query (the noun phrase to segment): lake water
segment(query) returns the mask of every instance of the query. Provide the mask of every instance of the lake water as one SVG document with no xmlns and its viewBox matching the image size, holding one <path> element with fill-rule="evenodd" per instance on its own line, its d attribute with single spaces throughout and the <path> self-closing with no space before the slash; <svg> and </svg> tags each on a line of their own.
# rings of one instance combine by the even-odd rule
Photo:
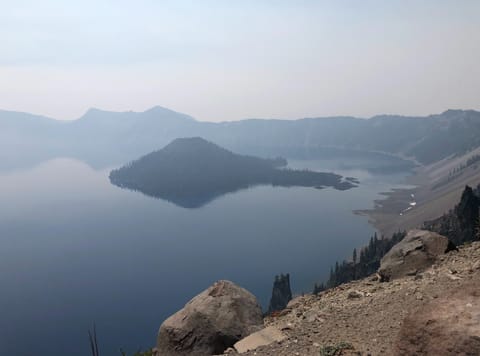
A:
<svg viewBox="0 0 480 356">
<path fill-rule="evenodd" d="M 353 214 L 351 210 L 370 208 L 380 192 L 399 186 L 407 172 L 384 174 L 375 173 L 378 163 L 375 159 L 361 158 L 344 158 L 290 162 L 291 167 L 333 172 L 360 179 L 360 187 L 345 191 L 337 191 L 332 189 L 257 187 L 226 195 L 198 209 L 187 209 L 110 185 L 108 178 L 109 169 L 95 170 L 82 162 L 70 159 L 54 159 L 26 169 L 0 172 L 0 355 L 34 356 L 69 355 L 89 355 L 88 330 L 95 322 L 102 356 L 120 355 L 119 348 L 132 352 L 138 349 L 154 346 L 158 328 L 163 320 L 216 280 L 229 279 L 246 288 L 257 296 L 265 309 L 268 303 L 275 274 L 290 272 L 293 293 L 311 292 L 314 282 L 325 280 L 334 261 L 350 257 L 353 248 L 366 244 L 374 231 L 365 218 Z"/>
</svg>

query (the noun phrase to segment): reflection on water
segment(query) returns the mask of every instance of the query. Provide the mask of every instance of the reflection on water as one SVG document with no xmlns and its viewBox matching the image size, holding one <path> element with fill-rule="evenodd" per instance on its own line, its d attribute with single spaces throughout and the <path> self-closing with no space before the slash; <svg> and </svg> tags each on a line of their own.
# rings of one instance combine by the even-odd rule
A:
<svg viewBox="0 0 480 356">
<path fill-rule="evenodd" d="M 274 275 L 283 272 L 290 272 L 294 292 L 310 291 L 315 281 L 326 277 L 330 266 L 337 260 L 349 256 L 353 247 L 365 244 L 373 231 L 365 218 L 352 214 L 352 210 L 372 207 L 378 193 L 398 185 L 405 173 L 379 175 L 360 168 L 348 169 L 348 159 L 324 160 L 289 162 L 292 167 L 335 172 L 360 179 L 360 187 L 346 191 L 329 189 L 257 187 L 226 195 L 199 209 L 190 210 L 112 186 L 107 178 L 110 169 L 94 170 L 84 163 L 70 159 L 58 159 L 38 164 L 30 168 L 0 174 L 0 282 L 3 290 L 0 296 L 0 354 L 24 356 L 31 355 L 88 355 L 87 330 L 96 322 L 102 356 L 118 355 L 120 346 L 129 351 L 154 345 L 158 327 L 163 319 L 179 308 L 193 296 L 218 279 L 230 279 L 253 292 L 265 306 L 269 297 Z M 366 159 L 362 166 L 374 166 L 376 162 Z"/>
</svg>

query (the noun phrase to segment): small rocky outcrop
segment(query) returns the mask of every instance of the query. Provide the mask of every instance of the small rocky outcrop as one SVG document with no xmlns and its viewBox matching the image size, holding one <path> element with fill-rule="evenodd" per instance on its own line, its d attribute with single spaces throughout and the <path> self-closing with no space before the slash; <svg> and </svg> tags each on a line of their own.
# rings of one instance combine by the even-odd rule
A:
<svg viewBox="0 0 480 356">
<path fill-rule="evenodd" d="M 434 300 L 408 316 L 404 321 L 399 333 L 395 351 L 397 355 L 480 355 L 480 280 L 473 284 L 469 283 L 465 285 L 458 291 L 450 295 Z"/>
<path fill-rule="evenodd" d="M 255 296 L 246 290 L 229 281 L 223 280 L 217 282 L 187 303 L 185 307 L 164 321 L 160 328 L 157 340 L 158 354 L 171 356 L 178 355 L 209 355 L 220 354 L 243 338 L 263 327 L 262 310 Z"/>
<path fill-rule="evenodd" d="M 378 272 L 382 280 L 386 281 L 410 275 L 414 275 L 432 265 L 438 256 L 442 255 L 452 250 L 456 249 L 455 245 L 445 237 L 434 232 L 423 230 L 411 230 L 405 237 L 405 238 L 396 245 L 382 258 Z"/>
<path fill-rule="evenodd" d="M 268 313 L 271 313 L 276 311 L 280 311 L 286 308 L 289 302 L 292 298 L 292 293 L 291 291 L 289 274 L 284 275 L 283 274 L 275 276 L 272 293 L 271 299 L 269 304 Z"/>
</svg>

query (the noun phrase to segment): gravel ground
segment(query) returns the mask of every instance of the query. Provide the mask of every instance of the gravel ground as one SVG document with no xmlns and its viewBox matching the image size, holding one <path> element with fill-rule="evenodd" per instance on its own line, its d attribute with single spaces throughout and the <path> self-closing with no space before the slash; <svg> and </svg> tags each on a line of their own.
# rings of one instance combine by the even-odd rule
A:
<svg viewBox="0 0 480 356">
<path fill-rule="evenodd" d="M 405 316 L 423 306 L 430 301 L 457 291 L 464 286 L 480 285 L 480 241 L 462 247 L 443 256 L 429 269 L 420 274 L 384 283 L 378 282 L 374 276 L 358 281 L 349 283 L 316 295 L 309 295 L 292 300 L 288 308 L 275 317 L 266 317 L 265 326 L 275 326 L 286 334 L 287 338 L 283 341 L 246 353 L 242 355 L 269 355 L 273 356 L 292 355 L 394 355 L 393 347 Z M 229 355 L 235 355 L 236 351 L 230 351 Z M 342 351 L 332 352 L 335 348 Z M 329 345 L 331 353 L 327 353 Z"/>
</svg>

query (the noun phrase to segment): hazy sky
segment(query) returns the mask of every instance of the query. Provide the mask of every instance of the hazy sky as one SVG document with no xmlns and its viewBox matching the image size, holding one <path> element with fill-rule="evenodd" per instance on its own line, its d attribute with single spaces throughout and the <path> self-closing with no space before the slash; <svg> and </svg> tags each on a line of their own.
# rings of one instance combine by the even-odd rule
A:
<svg viewBox="0 0 480 356">
<path fill-rule="evenodd" d="M 201 120 L 219 121 L 255 117 L 291 118 L 336 115 L 369 116 L 380 113 L 419 114 L 437 113 L 449 108 L 480 108 L 480 0 L 378 0 L 325 1 L 241 0 L 234 1 L 90 0 L 75 1 L 55 0 L 0 0 L 0 108 L 38 113 L 61 119 L 72 119 L 80 116 L 90 107 L 121 111 L 126 110 L 142 111 L 154 105 L 160 105 L 189 114 Z"/>
</svg>

